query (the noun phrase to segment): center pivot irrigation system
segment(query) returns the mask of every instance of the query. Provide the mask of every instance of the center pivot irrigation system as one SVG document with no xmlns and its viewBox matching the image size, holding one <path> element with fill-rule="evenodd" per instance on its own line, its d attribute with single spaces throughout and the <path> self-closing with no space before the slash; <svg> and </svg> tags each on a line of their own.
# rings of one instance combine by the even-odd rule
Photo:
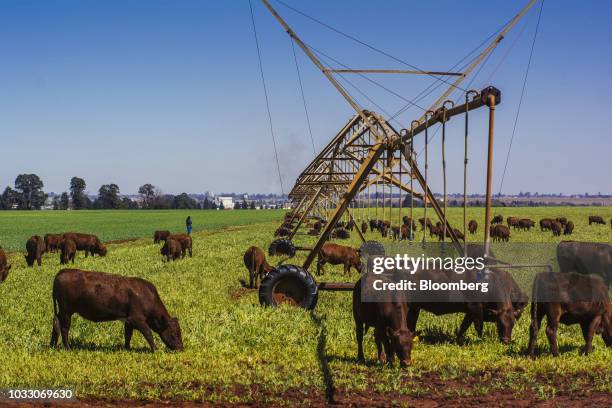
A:
<svg viewBox="0 0 612 408">
<path fill-rule="evenodd" d="M 361 229 L 366 220 L 385 224 L 388 229 L 412 242 L 415 238 L 414 199 L 423 203 L 423 223 L 427 223 L 429 206 L 441 222 L 443 240 L 447 237 L 458 254 L 465 254 L 467 247 L 459 239 L 461 231 L 452 227 L 447 219 L 446 164 L 445 152 L 446 122 L 455 116 L 463 115 L 465 121 L 464 134 L 464 199 L 463 236 L 466 235 L 467 178 L 469 118 L 470 111 L 488 107 L 488 151 L 486 177 L 486 205 L 484 225 L 484 241 L 485 255 L 489 252 L 491 212 L 493 152 L 495 108 L 501 103 L 501 92 L 492 85 L 479 91 L 461 88 L 462 82 L 482 64 L 507 34 L 537 1 L 532 0 L 515 16 L 503 26 L 461 72 L 448 72 L 389 69 L 334 69 L 323 64 L 316 54 L 292 29 L 267 0 L 261 1 L 298 46 L 344 98 L 355 111 L 354 115 L 301 173 L 289 194 L 292 211 L 286 215 L 279 231 L 283 237 L 274 241 L 269 248 L 270 254 L 284 254 L 291 258 L 300 250 L 308 253 L 302 266 L 281 263 L 263 279 L 259 292 L 260 302 L 265 305 L 275 305 L 286 302 L 309 309 L 316 307 L 319 290 L 352 290 L 354 284 L 328 282 L 317 284 L 308 271 L 324 245 L 333 235 L 338 225 L 352 225 L 362 241 L 367 242 Z M 396 130 L 391 124 L 393 117 L 387 118 L 378 113 L 363 109 L 338 81 L 336 75 L 353 73 L 360 75 L 365 73 L 426 75 L 449 85 L 419 118 L 412 121 L 409 129 Z M 432 126 L 439 124 L 441 128 L 443 193 L 441 204 L 434 196 L 428 184 L 429 148 Z M 298 230 L 317 220 L 321 229 L 310 234 L 319 236 L 314 246 L 300 247 L 292 243 L 295 236 L 305 234 Z M 424 135 L 424 170 L 419 169 L 414 148 L 414 139 Z M 396 199 L 400 214 L 393 216 L 391 209 Z M 402 200 L 409 196 L 410 209 L 403 209 Z M 457 90 L 461 96 L 455 101 L 447 99 Z M 423 241 L 426 241 L 426 229 L 423 224 Z M 410 213 L 402 217 L 402 210 Z"/>
</svg>

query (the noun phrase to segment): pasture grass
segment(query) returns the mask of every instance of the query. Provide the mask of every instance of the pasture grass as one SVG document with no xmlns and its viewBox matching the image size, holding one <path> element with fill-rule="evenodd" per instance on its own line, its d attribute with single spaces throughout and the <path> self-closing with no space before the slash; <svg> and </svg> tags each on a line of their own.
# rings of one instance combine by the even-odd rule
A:
<svg viewBox="0 0 612 408">
<path fill-rule="evenodd" d="M 308 403 L 311 389 L 322 394 L 334 388 L 355 392 L 367 390 L 417 396 L 435 392 L 451 397 L 472 394 L 480 395 L 499 390 L 510 390 L 515 394 L 532 393 L 545 400 L 557 393 L 560 378 L 572 391 L 612 393 L 612 349 L 606 348 L 599 335 L 594 342 L 595 352 L 587 357 L 580 355 L 583 339 L 578 326 L 561 326 L 558 337 L 562 355 L 558 358 L 551 358 L 543 328 L 538 339 L 538 359 L 532 360 L 522 356 L 528 340 L 529 313 L 528 309 L 515 327 L 512 343 L 507 347 L 498 342 L 494 326 L 487 322 L 482 339 L 470 327 L 464 344 L 458 344 L 453 337 L 461 319 L 459 315 L 437 317 L 422 311 L 418 327 L 423 334 L 413 350 L 413 365 L 407 369 L 383 367 L 375 361 L 375 348 L 371 329 L 365 338 L 366 365 L 357 363 L 350 293 L 321 292 L 317 308 L 312 313 L 292 307 L 264 308 L 259 306 L 256 292 L 243 288 L 240 281 L 249 279 L 241 257 L 250 244 L 267 248 L 279 221 L 242 225 L 254 220 L 247 218 L 265 211 L 227 211 L 219 214 L 218 226 L 235 225 L 194 232 L 194 257 L 170 263 L 162 262 L 158 246 L 148 237 L 159 224 L 148 221 L 124 221 L 143 229 L 133 231 L 147 237 L 131 242 L 110 245 L 107 258 L 77 256 L 75 267 L 141 277 L 154 282 L 170 313 L 180 319 L 185 347 L 183 352 L 162 351 L 150 354 L 142 336 L 135 332 L 132 351 L 123 351 L 123 326 L 121 322 L 91 323 L 75 315 L 70 334 L 73 351 L 49 348 L 52 315 L 51 284 L 60 266 L 57 254 L 45 254 L 42 267 L 27 268 L 21 253 L 11 253 L 8 258 L 13 267 L 7 281 L 0 286 L 0 388 L 73 388 L 78 398 L 158 400 L 203 400 L 211 402 L 269 402 L 290 404 L 282 398 L 285 392 L 303 392 L 304 403 Z M 610 226 L 588 227 L 585 217 L 596 209 L 576 208 L 526 208 L 501 211 L 531 217 L 567 215 L 576 222 L 575 239 L 610 242 Z M 317 280 L 355 281 L 358 275 L 343 276 L 341 267 L 326 266 L 326 275 Z M 127 233 L 131 232 L 104 214 L 100 232 L 89 224 L 88 231 L 111 234 L 116 228 Z M 554 242 L 550 233 L 533 232 L 518 234 L 528 242 Z M 48 211 L 38 219 L 43 226 L 52 225 L 59 230 L 78 229 L 78 223 L 66 228 L 46 220 L 44 216 L 57 217 Z M 456 380 L 472 379 L 473 385 L 469 388 L 452 386 Z M 175 217 L 179 230 L 185 217 L 185 213 L 160 217 Z M 596 213 L 610 217 L 612 208 L 597 208 Z M 291 263 L 302 264 L 306 254 L 300 252 Z M 300 236 L 295 239 L 299 244 L 311 242 L 311 237 Z M 443 382 L 430 383 L 428 379 L 433 373 Z M 196 226 L 199 222 L 199 213 L 191 211 Z M 453 209 L 451 216 L 459 220 L 461 213 Z M 349 242 L 358 246 L 358 240 L 354 234 Z M 368 233 L 367 239 L 379 239 L 377 234 Z M 46 232 L 44 227 L 37 227 L 40 234 Z"/>
</svg>

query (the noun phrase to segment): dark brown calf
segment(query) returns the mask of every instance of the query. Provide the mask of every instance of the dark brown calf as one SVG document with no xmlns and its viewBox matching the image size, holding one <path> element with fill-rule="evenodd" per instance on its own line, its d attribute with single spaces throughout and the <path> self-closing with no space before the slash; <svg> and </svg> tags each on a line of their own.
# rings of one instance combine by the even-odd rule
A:
<svg viewBox="0 0 612 408">
<path fill-rule="evenodd" d="M 574 223 L 571 221 L 567 221 L 564 228 L 564 235 L 570 235 L 573 233 L 574 227 Z"/>
<path fill-rule="evenodd" d="M 42 256 L 46 249 L 45 244 L 43 238 L 37 235 L 33 235 L 35 236 L 30 237 L 26 243 L 26 253 L 25 258 L 28 266 L 31 267 L 33 266 L 35 261 L 37 262 L 38 266 L 42 266 Z"/>
<path fill-rule="evenodd" d="M 492 220 L 492 224 L 498 224 L 503 223 L 503 216 L 501 215 L 495 215 Z"/>
<path fill-rule="evenodd" d="M 519 228 L 519 219 L 518 217 L 510 216 L 511 217 L 507 217 L 507 224 L 509 228 L 512 227 L 515 229 Z"/>
<path fill-rule="evenodd" d="M 555 220 L 548 218 L 543 218 L 545 219 L 541 219 L 539 223 L 541 231 L 551 230 L 553 221 Z"/>
<path fill-rule="evenodd" d="M 86 258 L 89 255 L 94 256 L 95 253 L 101 256 L 106 256 L 107 252 L 106 246 L 102 244 L 97 235 L 80 233 L 69 232 L 62 235 L 63 239 L 70 239 L 74 241 L 79 251 L 84 251 Z"/>
<path fill-rule="evenodd" d="M 331 234 L 331 238 L 338 239 L 349 239 L 350 237 L 350 233 L 347 229 L 339 227 L 334 229 Z"/>
<path fill-rule="evenodd" d="M 164 244 L 160 250 L 161 255 L 166 257 L 166 261 L 168 262 L 172 260 L 176 260 L 181 258 L 182 252 L 182 247 L 180 242 L 176 239 L 172 237 L 168 237 L 165 241 Z"/>
<path fill-rule="evenodd" d="M 361 225 L 361 230 L 362 234 L 365 234 L 367 232 L 368 226 L 367 222 L 365 221 L 363 221 Z"/>
<path fill-rule="evenodd" d="M 594 223 L 597 224 L 601 224 L 605 225 L 606 223 L 601 216 L 588 216 L 589 224 L 590 225 Z"/>
<path fill-rule="evenodd" d="M 56 347 L 60 333 L 65 348 L 70 350 L 69 333 L 72 315 L 76 313 L 88 320 L 98 322 L 121 320 L 125 322 L 125 347 L 129 350 L 133 329 L 140 330 L 153 352 L 157 349 L 152 336 L 152 331 L 158 333 L 166 346 L 173 350 L 183 350 L 182 337 L 178 319 L 170 317 L 154 285 L 147 280 L 100 272 L 91 272 L 74 269 L 64 269 L 59 271 L 54 280 L 52 294 L 54 309 L 53 327 L 51 337 L 51 347 Z"/>
<path fill-rule="evenodd" d="M 350 247 L 327 242 L 322 247 L 318 257 L 317 268 L 317 274 L 321 275 L 323 271 L 323 266 L 327 263 L 334 265 L 338 265 L 342 264 L 344 267 L 344 273 L 349 275 L 351 267 L 355 268 L 359 274 L 361 267 L 359 251 L 357 249 Z"/>
<path fill-rule="evenodd" d="M 428 217 L 426 221 L 423 217 L 418 220 L 421 227 L 421 231 L 425 229 L 425 226 L 430 227 L 434 226 L 433 225 L 431 219 L 429 218 Z"/>
<path fill-rule="evenodd" d="M 585 342 L 584 354 L 589 354 L 592 350 L 592 341 L 595 333 L 601 333 L 607 347 L 612 346 L 612 308 L 605 283 L 598 277 L 572 273 L 562 274 L 546 272 L 537 274 L 534 281 L 532 294 L 530 338 L 527 352 L 531 357 L 535 357 L 535 347 L 537 336 L 542 320 L 546 315 L 547 321 L 546 334 L 548 338 L 552 355 L 556 357 L 560 355 L 557 340 L 557 333 L 559 322 L 567 325 L 580 324 Z"/>
<path fill-rule="evenodd" d="M 395 301 L 391 302 L 362 302 L 361 295 L 361 278 L 355 285 L 353 292 L 353 313 L 358 349 L 358 361 L 365 361 L 363 350 L 363 336 L 369 327 L 373 327 L 378 359 L 382 364 L 385 360 L 391 366 L 395 355 L 399 358 L 401 367 L 405 367 L 411 364 L 411 352 L 414 333 L 407 328 L 408 312 L 408 303 Z"/>
<path fill-rule="evenodd" d="M 62 235 L 60 234 L 47 234 L 44 236 L 44 240 L 47 252 L 53 253 L 60 249 L 59 248 L 62 239 Z"/>
<path fill-rule="evenodd" d="M 259 287 L 259 283 L 267 273 L 273 269 L 273 267 L 267 263 L 264 252 L 259 248 L 255 246 L 252 246 L 248 248 L 243 257 L 243 261 L 245 266 L 249 272 L 249 288 L 255 288 Z"/>
<path fill-rule="evenodd" d="M 181 255 L 183 259 L 186 255 L 187 251 L 189 252 L 189 256 L 192 257 L 192 239 L 190 235 L 183 233 L 181 234 L 173 234 L 168 237 L 168 238 L 172 238 L 179 242 L 181 246 Z"/>
<path fill-rule="evenodd" d="M 167 237 L 171 235 L 170 231 L 163 230 L 159 230 L 154 232 L 154 244 L 158 244 L 162 241 L 164 241 L 168 238 Z"/>
<path fill-rule="evenodd" d="M 8 264 L 8 261 L 5 253 L 1 247 L 0 248 L 0 283 L 4 282 L 8 276 L 9 270 L 11 269 L 11 265 Z"/>
<path fill-rule="evenodd" d="M 60 255 L 60 264 L 68 264 L 70 260 L 74 265 L 74 260 L 76 255 L 77 249 L 76 243 L 72 239 L 68 238 L 66 239 L 62 239 L 59 246 L 61 252 Z"/>
<path fill-rule="evenodd" d="M 471 234 L 475 234 L 477 231 L 478 225 L 477 221 L 473 220 L 470 220 L 468 224 L 468 229 L 470 233 Z"/>
<path fill-rule="evenodd" d="M 525 218 L 519 220 L 519 227 L 521 230 L 525 230 L 529 231 L 531 227 L 533 227 L 535 226 L 535 222 L 534 221 L 530 219 Z"/>
<path fill-rule="evenodd" d="M 493 241 L 499 241 L 508 242 L 511 235 L 510 233 L 510 229 L 506 226 L 501 224 L 497 224 L 490 227 L 490 235 Z"/>
<path fill-rule="evenodd" d="M 563 227 L 561 223 L 557 221 L 552 221 L 551 224 L 551 229 L 554 236 L 560 236 L 563 230 Z"/>
</svg>

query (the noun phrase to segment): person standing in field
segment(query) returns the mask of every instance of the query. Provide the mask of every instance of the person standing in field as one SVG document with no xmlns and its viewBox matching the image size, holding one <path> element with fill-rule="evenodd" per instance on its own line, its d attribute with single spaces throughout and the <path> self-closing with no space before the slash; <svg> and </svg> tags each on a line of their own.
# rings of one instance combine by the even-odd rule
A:
<svg viewBox="0 0 612 408">
<path fill-rule="evenodd" d="M 186 222 L 187 234 L 189 235 L 191 234 L 192 226 L 192 221 L 190 216 L 188 216 L 185 222 Z"/>
</svg>

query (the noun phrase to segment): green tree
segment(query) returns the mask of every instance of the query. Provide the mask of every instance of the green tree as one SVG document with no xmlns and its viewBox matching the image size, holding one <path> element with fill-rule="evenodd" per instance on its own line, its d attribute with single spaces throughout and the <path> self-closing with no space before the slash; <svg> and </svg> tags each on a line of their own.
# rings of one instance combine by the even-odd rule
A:
<svg viewBox="0 0 612 408">
<path fill-rule="evenodd" d="M 39 209 L 44 205 L 47 195 L 42 190 L 44 184 L 37 174 L 19 174 L 15 180 L 15 190 L 17 190 L 17 202 L 20 209 L 32 210 L 33 209 Z"/>
<path fill-rule="evenodd" d="M 84 179 L 75 176 L 71 178 L 70 185 L 70 196 L 72 200 L 72 205 L 73 209 L 78 210 L 87 208 L 90 203 L 84 192 L 86 187 L 86 183 Z"/>
<path fill-rule="evenodd" d="M 198 205 L 196 200 L 192 198 L 187 194 L 183 193 L 179 195 L 174 197 L 173 203 L 172 207 L 176 209 L 197 209 Z"/>
<path fill-rule="evenodd" d="M 9 210 L 13 208 L 13 205 L 17 203 L 16 201 L 17 197 L 17 192 L 15 191 L 11 188 L 7 186 L 4 191 L 0 197 L 0 209 L 5 210 Z"/>
<path fill-rule="evenodd" d="M 61 195 L 59 202 L 59 209 L 63 210 L 67 210 L 69 207 L 69 196 L 67 192 L 63 192 Z"/>
<path fill-rule="evenodd" d="M 255 202 L 253 201 L 251 201 L 250 206 L 249 208 L 253 210 L 256 209 Z"/>
<path fill-rule="evenodd" d="M 121 207 L 121 200 L 119 196 L 120 192 L 119 188 L 116 184 L 113 183 L 109 184 L 105 184 L 100 187 L 98 197 L 95 204 L 96 208 L 105 209 L 117 209 Z"/>
<path fill-rule="evenodd" d="M 138 193 L 142 196 L 142 208 L 149 209 L 153 207 L 154 199 L 155 201 L 156 191 L 155 187 L 151 184 L 147 183 L 139 187 Z"/>
</svg>

